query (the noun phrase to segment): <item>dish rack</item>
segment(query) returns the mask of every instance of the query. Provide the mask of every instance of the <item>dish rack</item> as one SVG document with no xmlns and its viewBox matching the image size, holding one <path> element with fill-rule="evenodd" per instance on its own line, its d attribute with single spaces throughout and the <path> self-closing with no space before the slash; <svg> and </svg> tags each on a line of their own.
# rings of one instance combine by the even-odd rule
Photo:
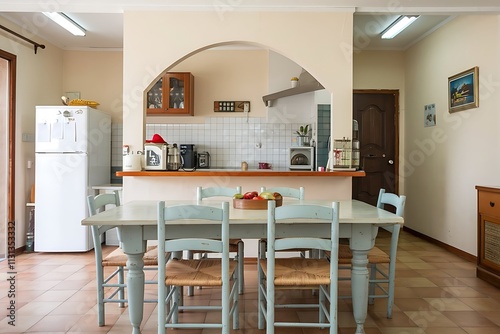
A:
<svg viewBox="0 0 500 334">
<path fill-rule="evenodd" d="M 352 145 L 352 141 L 345 137 L 341 139 L 334 139 L 333 156 L 333 169 L 354 169 L 352 162 L 353 150 Z"/>
</svg>

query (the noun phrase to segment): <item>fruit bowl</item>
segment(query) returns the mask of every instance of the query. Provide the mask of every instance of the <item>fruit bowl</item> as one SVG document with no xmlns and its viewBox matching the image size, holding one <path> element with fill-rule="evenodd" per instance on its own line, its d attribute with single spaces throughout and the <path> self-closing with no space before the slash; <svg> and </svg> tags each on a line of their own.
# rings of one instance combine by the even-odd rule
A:
<svg viewBox="0 0 500 334">
<path fill-rule="evenodd" d="M 256 210 L 267 210 L 268 206 L 268 200 L 262 200 L 242 199 L 233 199 L 233 207 L 237 209 Z M 281 198 L 276 200 L 276 207 L 280 206 L 282 205 L 283 199 Z"/>
</svg>

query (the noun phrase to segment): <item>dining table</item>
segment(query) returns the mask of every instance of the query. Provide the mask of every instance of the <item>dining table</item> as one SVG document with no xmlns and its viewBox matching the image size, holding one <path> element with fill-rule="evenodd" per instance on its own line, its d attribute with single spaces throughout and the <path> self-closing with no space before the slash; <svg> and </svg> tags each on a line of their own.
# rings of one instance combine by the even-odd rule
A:
<svg viewBox="0 0 500 334">
<path fill-rule="evenodd" d="M 117 227 L 121 247 L 128 259 L 127 264 L 128 273 L 126 281 L 128 292 L 128 310 L 133 334 L 139 334 L 143 315 L 144 287 L 144 266 L 143 257 L 148 240 L 157 240 L 157 231 L 158 201 L 148 200 L 146 201 L 131 201 L 117 207 L 106 210 L 82 220 L 82 225 L 112 225 Z M 367 317 L 369 272 L 368 267 L 368 253 L 374 246 L 379 226 L 405 223 L 403 218 L 390 212 L 357 200 L 340 200 L 339 237 L 348 239 L 352 254 L 351 281 L 353 313 L 356 324 L 356 334 L 364 333 L 364 323 Z M 251 210 L 234 208 L 230 202 L 230 238 L 239 238 L 254 239 L 266 238 L 267 230 L 267 210 Z M 293 221 L 288 221 L 276 224 L 276 237 L 324 237 L 329 235 L 329 222 Z M 220 238 L 220 227 L 217 223 L 189 220 L 188 221 L 168 222 L 176 228 L 170 228 L 169 238 L 197 237 Z M 192 204 L 217 207 L 221 206 L 222 200 L 205 200 L 201 201 L 179 200 L 165 200 L 165 206 Z M 298 200 L 285 198 L 282 205 L 311 204 L 331 207 L 333 200 Z"/>
</svg>

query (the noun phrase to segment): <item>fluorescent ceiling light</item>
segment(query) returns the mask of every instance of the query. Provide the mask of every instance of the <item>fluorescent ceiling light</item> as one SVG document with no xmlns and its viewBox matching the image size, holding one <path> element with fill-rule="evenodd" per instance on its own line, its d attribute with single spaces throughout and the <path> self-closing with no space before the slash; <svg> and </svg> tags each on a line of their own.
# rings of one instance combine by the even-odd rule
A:
<svg viewBox="0 0 500 334">
<path fill-rule="evenodd" d="M 393 38 L 415 21 L 419 16 L 399 16 L 387 29 L 382 32 L 382 36 L 380 37 L 383 39 L 391 39 Z"/>
<path fill-rule="evenodd" d="M 52 20 L 59 25 L 71 33 L 76 36 L 84 36 L 86 35 L 86 31 L 80 26 L 64 14 L 63 13 L 55 12 L 43 12 L 43 14 L 50 18 Z"/>
</svg>

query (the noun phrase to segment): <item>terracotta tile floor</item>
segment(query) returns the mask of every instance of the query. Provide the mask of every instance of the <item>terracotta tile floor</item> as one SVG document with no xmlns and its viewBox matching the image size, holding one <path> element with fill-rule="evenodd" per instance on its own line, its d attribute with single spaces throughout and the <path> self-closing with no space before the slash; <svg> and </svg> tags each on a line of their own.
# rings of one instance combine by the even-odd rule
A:
<svg viewBox="0 0 500 334">
<path fill-rule="evenodd" d="M 392 320 L 386 318 L 386 299 L 379 299 L 369 307 L 365 328 L 367 334 L 413 334 L 477 334 L 500 333 L 500 290 L 475 277 L 475 265 L 403 231 L 401 234 L 398 255 L 395 307 Z M 117 304 L 106 304 L 106 327 L 97 327 L 95 283 L 95 270 L 93 252 L 83 254 L 62 254 L 28 253 L 17 256 L 15 260 L 16 282 L 16 327 L 9 326 L 5 317 L 10 300 L 7 295 L 9 289 L 7 261 L 0 262 L 0 323 L 0 333 L 131 333 L 127 308 L 118 308 Z M 256 263 L 246 263 L 246 291 L 240 302 L 241 329 L 234 333 L 265 333 L 256 329 L 257 316 Z M 351 300 L 340 299 L 338 314 L 340 333 L 354 333 L 354 323 Z M 156 333 L 156 304 L 145 304 L 142 333 Z M 203 299 L 219 300 L 218 291 L 207 288 L 195 291 L 195 297 L 186 297 L 186 302 L 194 303 Z M 311 315 L 306 311 L 288 311 L 277 314 L 286 318 L 304 319 Z M 325 333 L 325 330 L 299 329 L 280 329 L 275 333 Z M 311 298 L 311 293 L 305 290 L 287 294 L 287 298 Z M 206 334 L 219 332 L 212 330 L 177 330 L 176 333 L 189 334 Z M 386 250 L 389 243 L 388 235 L 381 234 L 377 239 L 378 246 Z M 146 286 L 146 295 L 154 298 L 156 293 L 154 286 Z M 340 292 L 349 291 L 349 282 L 340 282 Z M 204 319 L 206 314 L 189 315 Z M 107 247 L 106 251 L 111 251 L 112 247 Z M 147 277 L 155 273 L 147 272 Z"/>
</svg>

